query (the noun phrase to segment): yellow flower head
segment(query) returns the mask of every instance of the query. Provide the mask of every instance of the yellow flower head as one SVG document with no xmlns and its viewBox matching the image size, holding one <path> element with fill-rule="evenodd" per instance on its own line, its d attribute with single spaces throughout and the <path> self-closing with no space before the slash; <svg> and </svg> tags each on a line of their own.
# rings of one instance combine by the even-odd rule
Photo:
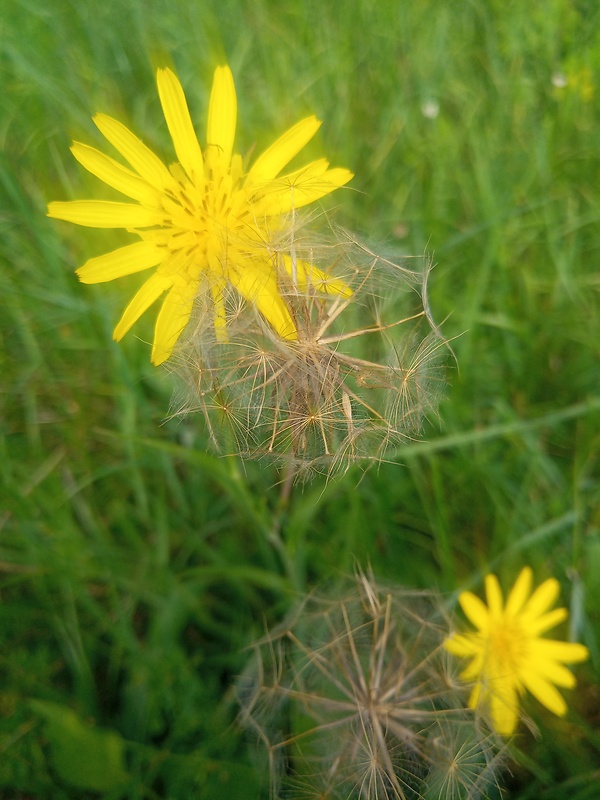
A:
<svg viewBox="0 0 600 800">
<path fill-rule="evenodd" d="M 158 315 L 151 359 L 155 365 L 167 360 L 190 317 L 197 292 L 208 290 L 213 299 L 217 337 L 225 338 L 226 315 L 225 298 L 228 285 L 256 307 L 281 338 L 295 341 L 298 333 L 278 282 L 287 272 L 300 290 L 310 282 L 313 289 L 349 296 L 349 287 L 318 270 L 280 255 L 272 244 L 277 233 L 281 236 L 295 210 L 317 200 L 347 183 L 354 176 L 344 168 L 329 168 L 328 160 L 320 159 L 290 173 L 280 174 L 315 134 L 321 123 L 313 116 L 303 119 L 276 140 L 244 175 L 241 156 L 233 153 L 237 113 L 236 92 L 229 67 L 216 68 L 209 106 L 206 145 L 203 152 L 195 134 L 181 83 L 170 69 L 158 69 L 157 78 L 159 97 L 178 161 L 169 168 L 120 122 L 100 113 L 93 120 L 101 132 L 128 163 L 131 169 L 86 144 L 73 143 L 72 151 L 76 159 L 95 176 L 138 203 L 87 200 L 49 203 L 48 216 L 96 228 L 124 228 L 140 236 L 140 241 L 88 261 L 76 271 L 83 283 L 101 283 L 151 268 L 157 268 L 129 303 L 113 334 L 118 341 L 161 294 L 168 292 Z"/>
<path fill-rule="evenodd" d="M 532 593 L 532 570 L 526 566 L 521 572 L 504 605 L 501 590 L 496 575 L 487 575 L 485 580 L 487 604 L 470 592 L 460 593 L 459 602 L 465 614 L 478 631 L 472 633 L 454 634 L 444 642 L 448 651 L 458 656 L 472 658 L 471 662 L 461 675 L 464 680 L 475 683 L 468 704 L 473 708 L 482 708 L 490 714 L 493 725 L 500 734 L 508 736 L 515 731 L 518 721 L 520 697 L 527 689 L 548 709 L 559 716 L 566 714 L 567 705 L 555 686 L 571 688 L 576 684 L 574 675 L 562 665 L 587 660 L 588 650 L 583 645 L 540 638 L 542 634 L 567 618 L 568 614 L 566 608 L 550 609 L 559 594 L 559 582 L 549 578 Z"/>
</svg>

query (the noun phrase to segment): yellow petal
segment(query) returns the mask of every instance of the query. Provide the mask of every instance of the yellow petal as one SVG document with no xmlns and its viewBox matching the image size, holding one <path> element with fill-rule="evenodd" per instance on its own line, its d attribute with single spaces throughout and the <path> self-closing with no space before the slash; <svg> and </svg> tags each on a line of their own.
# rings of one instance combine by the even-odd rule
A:
<svg viewBox="0 0 600 800">
<path fill-rule="evenodd" d="M 320 158 L 294 171 L 275 178 L 271 181 L 263 184 L 261 188 L 265 195 L 281 194 L 283 192 L 289 192 L 290 187 L 296 187 L 303 183 L 308 183 L 320 179 L 326 173 L 329 168 L 329 161 L 325 158 Z"/>
<path fill-rule="evenodd" d="M 524 676 L 524 683 L 529 692 L 543 705 L 555 714 L 563 717 L 567 710 L 567 705 L 563 697 L 553 685 L 538 674 L 534 677 Z"/>
<path fill-rule="evenodd" d="M 497 732 L 504 736 L 510 736 L 515 730 L 518 724 L 519 712 L 519 701 L 518 694 L 515 688 L 512 684 L 508 683 L 502 686 L 499 686 L 495 684 L 491 692 L 490 701 L 490 710 L 493 723 Z"/>
<path fill-rule="evenodd" d="M 528 633 L 536 636 L 554 627 L 564 620 L 568 617 L 568 611 L 564 608 L 559 608 L 553 610 L 546 614 L 539 616 L 535 616 L 530 622 L 523 613 L 522 617 L 522 621 Z"/>
<path fill-rule="evenodd" d="M 172 178 L 168 169 L 156 155 L 137 137 L 131 131 L 118 121 L 104 114 L 97 114 L 92 118 L 95 124 L 106 138 L 139 174 L 152 186 L 162 191 L 172 184 Z"/>
<path fill-rule="evenodd" d="M 320 179 L 327 171 L 329 167 L 328 159 L 320 158 L 293 172 L 263 183 L 259 186 L 254 187 L 254 195 L 251 202 L 259 205 L 262 211 L 262 205 L 273 205 L 273 210 L 263 212 L 269 214 L 279 214 L 282 204 L 289 204 L 288 196 L 292 187 L 297 186 L 300 182 L 307 183 Z"/>
<path fill-rule="evenodd" d="M 185 170 L 191 180 L 195 181 L 203 175 L 203 159 L 201 149 L 194 130 L 184 92 L 178 79 L 170 69 L 158 69 L 157 74 L 157 82 L 159 95 L 164 114 L 179 162 Z"/>
<path fill-rule="evenodd" d="M 473 709 L 477 709 L 481 702 L 483 691 L 482 683 L 478 682 L 473 688 L 470 695 L 468 703 L 469 707 Z"/>
<path fill-rule="evenodd" d="M 281 338 L 288 340 L 297 340 L 297 332 L 287 307 L 280 295 L 278 286 L 274 276 L 270 274 L 265 274 L 256 268 L 245 264 L 241 269 L 230 269 L 228 277 L 233 286 L 251 303 L 256 307 Z"/>
<path fill-rule="evenodd" d="M 448 652 L 461 657 L 469 657 L 475 655 L 481 651 L 481 645 L 472 637 L 467 635 L 453 634 L 453 635 L 444 640 L 444 647 Z"/>
<path fill-rule="evenodd" d="M 589 658 L 589 652 L 587 647 L 578 643 L 563 642 L 554 640 L 538 639 L 531 645 L 536 658 L 550 659 L 565 663 L 579 663 L 585 661 Z"/>
<path fill-rule="evenodd" d="M 240 179 L 242 175 L 243 169 L 243 160 L 240 154 L 233 154 L 231 159 L 229 173 L 232 184 L 233 185 L 237 184 Z"/>
<path fill-rule="evenodd" d="M 522 570 L 508 596 L 505 610 L 507 615 L 512 616 L 520 612 L 531 591 L 532 580 L 533 574 L 531 568 L 525 566 Z"/>
<path fill-rule="evenodd" d="M 543 613 L 555 603 L 560 591 L 560 584 L 556 579 L 550 578 L 540 585 L 533 594 L 523 609 L 523 613 L 530 617 L 534 617 Z"/>
<path fill-rule="evenodd" d="M 498 580 L 496 576 L 492 574 L 488 574 L 485 579 L 486 597 L 489 611 L 489 615 L 492 620 L 498 620 L 502 615 L 503 601 L 502 594 Z"/>
<path fill-rule="evenodd" d="M 483 673 L 484 661 L 482 653 L 477 653 L 470 664 L 462 671 L 460 676 L 462 680 L 469 683 L 475 681 L 480 681 Z"/>
<path fill-rule="evenodd" d="M 159 248 L 149 242 L 141 241 L 118 249 L 112 252 L 90 259 L 81 267 L 76 272 L 81 282 L 88 284 L 100 283 L 109 281 L 150 268 L 159 264 L 164 258 L 164 248 Z"/>
<path fill-rule="evenodd" d="M 224 294 L 227 285 L 225 280 L 213 279 L 210 286 L 214 304 L 214 325 L 216 337 L 218 341 L 227 341 L 226 324 L 226 312 L 224 298 Z"/>
<path fill-rule="evenodd" d="M 160 199 L 160 193 L 137 175 L 108 156 L 93 148 L 81 143 L 75 142 L 71 148 L 72 153 L 82 166 L 101 180 L 118 191 L 146 205 L 157 206 Z"/>
<path fill-rule="evenodd" d="M 247 177 L 246 185 L 254 185 L 275 178 L 279 173 L 306 144 L 313 138 L 321 123 L 314 115 L 300 121 L 281 136 L 259 157 L 250 170 Z"/>
<path fill-rule="evenodd" d="M 459 597 L 459 602 L 465 614 L 475 627 L 481 630 L 487 629 L 489 622 L 489 615 L 488 610 L 482 600 L 471 592 L 462 592 Z"/>
<path fill-rule="evenodd" d="M 291 174 L 277 179 L 266 186 L 264 199 L 260 203 L 260 207 L 264 214 L 270 216 L 284 214 L 318 200 L 344 185 L 353 177 L 353 173 L 343 168 L 328 169 L 324 171 L 317 168 L 327 161 L 323 159 Z"/>
<path fill-rule="evenodd" d="M 298 289 L 304 291 L 309 287 L 319 292 L 339 295 L 345 297 L 352 297 L 353 291 L 342 281 L 332 277 L 323 271 L 303 260 L 299 259 L 293 259 L 287 255 L 283 255 L 282 260 L 283 266 L 289 277 L 296 280 Z"/>
<path fill-rule="evenodd" d="M 157 319 L 151 358 L 153 364 L 158 365 L 164 362 L 172 353 L 174 347 L 190 318 L 198 286 L 197 282 L 185 282 L 179 281 L 173 285 L 162 306 Z"/>
<path fill-rule="evenodd" d="M 228 66 L 216 68 L 209 106 L 207 130 L 207 145 L 216 147 L 220 157 L 227 166 L 230 162 L 235 135 L 237 119 L 237 102 L 235 88 L 232 73 Z"/>
<path fill-rule="evenodd" d="M 125 310 L 113 333 L 113 338 L 119 342 L 132 326 L 159 296 L 172 285 L 172 279 L 158 272 L 154 274 L 143 284 Z"/>
<path fill-rule="evenodd" d="M 128 228 L 146 227 L 161 224 L 163 216 L 155 211 L 133 204 L 105 201 L 84 201 L 52 202 L 48 205 L 48 216 L 84 226 L 102 228 Z"/>
<path fill-rule="evenodd" d="M 531 659 L 532 663 L 530 668 L 529 665 L 522 670 L 522 678 L 524 682 L 536 680 L 540 676 L 546 679 L 552 683 L 565 688 L 572 688 L 576 685 L 576 681 L 575 677 L 571 671 L 562 665 L 554 661 L 545 659 Z"/>
</svg>

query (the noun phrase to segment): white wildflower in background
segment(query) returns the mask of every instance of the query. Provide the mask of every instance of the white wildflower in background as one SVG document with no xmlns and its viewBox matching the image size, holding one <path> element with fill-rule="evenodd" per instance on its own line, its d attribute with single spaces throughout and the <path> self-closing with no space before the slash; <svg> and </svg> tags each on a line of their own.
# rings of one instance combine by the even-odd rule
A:
<svg viewBox="0 0 600 800">
<path fill-rule="evenodd" d="M 434 99 L 427 99 L 422 103 L 421 108 L 421 112 L 424 117 L 428 119 L 435 119 L 438 117 L 440 110 L 440 106 L 438 101 Z"/>
</svg>

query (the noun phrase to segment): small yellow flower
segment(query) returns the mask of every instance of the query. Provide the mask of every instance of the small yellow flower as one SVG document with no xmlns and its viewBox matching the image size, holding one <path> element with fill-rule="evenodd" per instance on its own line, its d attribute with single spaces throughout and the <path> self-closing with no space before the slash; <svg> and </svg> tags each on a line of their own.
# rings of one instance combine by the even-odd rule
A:
<svg viewBox="0 0 600 800">
<path fill-rule="evenodd" d="M 468 704 L 473 708 L 480 707 L 489 712 L 495 729 L 504 736 L 510 736 L 517 727 L 520 698 L 527 689 L 548 709 L 559 716 L 566 714 L 567 705 L 555 686 L 571 688 L 576 684 L 574 675 L 562 665 L 586 661 L 589 652 L 583 645 L 541 638 L 541 634 L 565 620 L 568 615 L 566 608 L 550 609 L 559 594 L 559 582 L 549 578 L 531 594 L 532 570 L 526 566 L 521 572 L 504 605 L 501 590 L 496 575 L 487 575 L 485 580 L 487 604 L 470 592 L 463 592 L 459 597 L 459 602 L 465 614 L 477 629 L 474 633 L 454 634 L 445 641 L 445 648 L 454 655 L 471 658 L 471 662 L 460 676 L 466 681 L 475 682 Z"/>
<path fill-rule="evenodd" d="M 216 68 L 208 112 L 207 143 L 203 152 L 197 140 L 181 84 L 170 69 L 157 70 L 158 95 L 179 162 L 168 167 L 119 121 L 100 113 L 93 118 L 97 127 L 133 169 L 124 166 L 92 147 L 76 142 L 71 149 L 76 159 L 91 173 L 138 204 L 89 200 L 49 203 L 48 216 L 88 227 L 126 229 L 140 236 L 140 241 L 87 261 L 76 273 L 84 284 L 104 282 L 155 267 L 155 271 L 134 296 L 114 331 L 114 338 L 119 341 L 157 298 L 168 291 L 157 319 L 151 359 L 157 366 L 168 358 L 191 315 L 194 300 L 199 291 L 208 291 L 213 300 L 216 335 L 226 339 L 226 289 L 230 285 L 257 309 L 282 339 L 296 340 L 297 330 L 278 282 L 287 273 L 299 290 L 310 284 L 314 289 L 349 296 L 350 288 L 315 268 L 280 255 L 272 242 L 284 240 L 295 210 L 322 198 L 354 177 L 344 168 L 329 168 L 328 160 L 320 159 L 292 172 L 279 175 L 315 134 L 321 123 L 313 116 L 303 119 L 276 140 L 244 175 L 241 156 L 233 153 L 237 114 L 236 94 L 231 70 L 226 66 Z"/>
</svg>

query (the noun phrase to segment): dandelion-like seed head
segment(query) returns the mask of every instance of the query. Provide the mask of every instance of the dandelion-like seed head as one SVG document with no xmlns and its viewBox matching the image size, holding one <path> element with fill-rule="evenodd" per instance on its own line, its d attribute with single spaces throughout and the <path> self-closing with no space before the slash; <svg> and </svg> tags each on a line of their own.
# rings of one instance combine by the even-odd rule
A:
<svg viewBox="0 0 600 800">
<path fill-rule="evenodd" d="M 545 639 L 541 635 L 567 618 L 567 612 L 565 608 L 551 609 L 559 593 L 559 583 L 554 579 L 548 579 L 532 592 L 533 572 L 525 566 L 504 602 L 498 579 L 493 574 L 486 577 L 487 606 L 472 592 L 463 592 L 459 597 L 460 606 L 477 631 L 453 635 L 445 641 L 446 650 L 458 656 L 470 658 L 471 662 L 462 674 L 462 678 L 472 685 L 469 703 L 472 708 L 478 708 L 489 716 L 495 729 L 504 736 L 509 736 L 516 730 L 519 719 L 521 698 L 527 690 L 555 715 L 562 716 L 567 712 L 567 704 L 556 687 L 573 688 L 576 682 L 572 673 L 563 665 L 585 661 L 588 656 L 588 649 L 581 644 Z"/>
<path fill-rule="evenodd" d="M 272 797 L 314 797 L 400 800 L 428 798 L 473 798 L 486 796 L 497 779 L 503 745 L 478 716 L 466 707 L 467 696 L 442 645 L 446 631 L 438 600 L 432 595 L 379 586 L 373 579 L 359 573 L 349 592 L 336 599 L 311 595 L 289 621 L 256 644 L 253 661 L 237 684 L 242 723 L 255 733 L 268 757 L 272 778 Z"/>
<path fill-rule="evenodd" d="M 330 227 L 327 238 L 315 239 L 310 231 L 299 229 L 286 251 L 274 250 L 272 259 L 280 265 L 279 286 L 298 334 L 295 340 L 283 340 L 253 307 L 233 296 L 225 299 L 229 338 L 225 343 L 212 334 L 202 309 L 173 362 L 174 371 L 184 376 L 186 391 L 174 407 L 174 414 L 198 411 L 204 414 L 213 444 L 220 451 L 273 461 L 305 476 L 317 471 L 331 474 L 356 462 L 375 463 L 385 458 L 390 449 L 416 437 L 425 417 L 434 412 L 443 382 L 441 366 L 446 343 L 431 327 L 423 302 L 424 277 L 420 272 L 382 258 L 352 237 Z"/>
</svg>

